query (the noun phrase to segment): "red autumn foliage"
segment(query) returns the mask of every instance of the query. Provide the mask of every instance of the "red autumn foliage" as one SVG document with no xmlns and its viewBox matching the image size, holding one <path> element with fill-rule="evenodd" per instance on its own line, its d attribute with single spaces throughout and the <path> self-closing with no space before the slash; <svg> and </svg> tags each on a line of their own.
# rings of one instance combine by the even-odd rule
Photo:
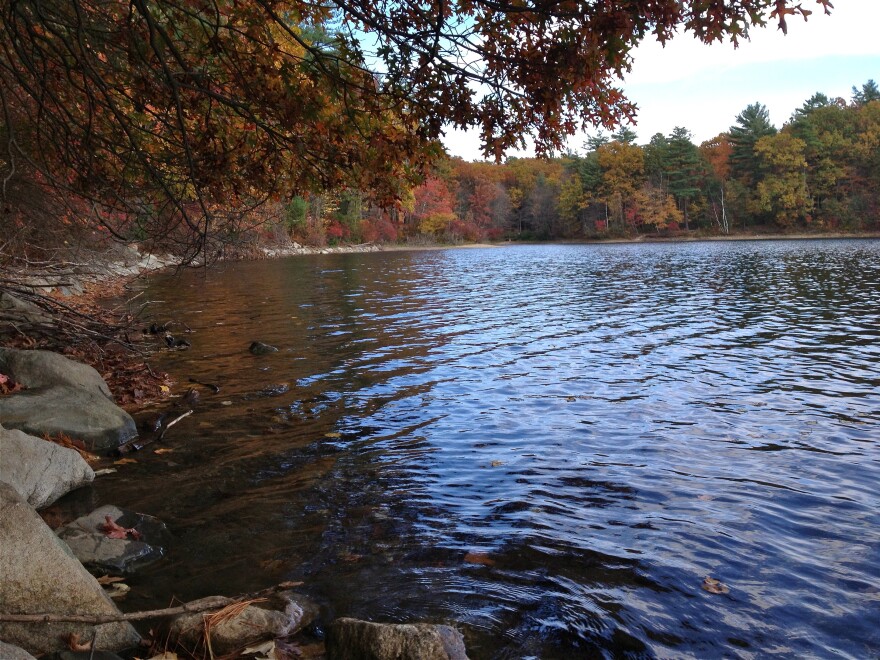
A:
<svg viewBox="0 0 880 660">
<path fill-rule="evenodd" d="M 105 518 L 105 523 L 98 526 L 99 531 L 104 532 L 109 538 L 120 539 L 126 539 L 130 537 L 134 540 L 140 540 L 143 536 L 134 528 L 125 528 L 119 525 L 108 515 Z"/>
</svg>

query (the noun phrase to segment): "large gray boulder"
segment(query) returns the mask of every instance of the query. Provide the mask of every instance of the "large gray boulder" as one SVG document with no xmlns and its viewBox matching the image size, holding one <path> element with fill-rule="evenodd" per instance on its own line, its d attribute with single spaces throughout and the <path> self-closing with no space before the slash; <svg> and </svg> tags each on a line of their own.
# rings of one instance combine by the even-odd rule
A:
<svg viewBox="0 0 880 660">
<path fill-rule="evenodd" d="M 317 615 L 318 607 L 302 595 L 287 591 L 275 595 L 267 602 L 249 605 L 232 617 L 218 617 L 218 621 L 207 626 L 210 636 L 210 647 L 215 655 L 227 655 L 258 642 L 291 635 L 312 623 Z M 205 650 L 206 619 L 205 612 L 176 616 L 169 625 L 169 645 L 175 648 L 181 648 L 196 656 Z M 189 603 L 196 606 L 204 602 L 217 603 L 222 607 L 234 604 L 236 600 L 220 597 L 211 597 Z"/>
<path fill-rule="evenodd" d="M 47 434 L 54 435 L 63 433 L 74 439 L 81 440 L 90 451 L 108 451 L 137 436 L 136 424 L 131 416 L 113 403 L 106 383 L 93 368 L 48 351 L 30 351 L 0 348 L 0 371 L 28 389 L 0 398 L 0 419 L 7 428 L 15 428 L 36 436 Z"/>
<path fill-rule="evenodd" d="M 328 660 L 468 660 L 462 634 L 450 626 L 419 623 L 415 624 L 380 624 L 349 618 L 339 618 L 332 622 L 327 631 L 326 647 Z"/>
<path fill-rule="evenodd" d="M 78 452 L 24 433 L 18 430 L 7 430 L 0 424 L 0 480 L 13 486 L 31 506 L 38 509 L 49 505 L 67 493 L 92 482 L 95 476 L 93 470 Z"/>
<path fill-rule="evenodd" d="M 4 613 L 25 614 L 38 613 L 116 615 L 121 613 L 95 579 L 70 552 L 66 545 L 49 529 L 30 505 L 8 484 L 0 483 L 0 600 Z M 0 639 L 38 655 L 66 647 L 61 637 L 75 632 L 82 639 L 91 639 L 93 631 L 97 630 L 96 648 L 114 651 L 132 647 L 139 643 L 141 637 L 129 623 L 121 622 L 98 625 L 71 623 L 13 623 L 0 621 Z"/>
<path fill-rule="evenodd" d="M 65 385 L 103 394 L 107 398 L 111 397 L 110 390 L 103 379 L 94 368 L 70 359 L 60 354 L 49 351 L 37 350 L 24 350 L 8 348 L 0 348 L 0 371 L 30 389 L 37 389 Z"/>
<path fill-rule="evenodd" d="M 69 547 L 71 551 L 87 569 L 94 573 L 120 575 L 130 574 L 163 558 L 170 539 L 170 535 L 165 524 L 153 516 L 124 510 L 111 505 L 106 505 L 58 529 L 57 534 Z M 108 519 L 120 527 L 137 531 L 134 536 L 129 534 L 124 538 L 110 538 L 104 529 Z"/>
</svg>

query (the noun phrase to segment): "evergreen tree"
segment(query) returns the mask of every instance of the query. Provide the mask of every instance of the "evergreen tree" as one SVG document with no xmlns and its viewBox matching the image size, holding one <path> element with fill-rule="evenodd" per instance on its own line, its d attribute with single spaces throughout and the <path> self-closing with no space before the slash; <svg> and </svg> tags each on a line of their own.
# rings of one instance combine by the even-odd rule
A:
<svg viewBox="0 0 880 660">
<path fill-rule="evenodd" d="M 792 116 L 792 122 L 796 122 L 806 117 L 817 109 L 831 105 L 832 103 L 828 96 L 820 92 L 816 92 L 800 108 L 796 109 Z"/>
<path fill-rule="evenodd" d="M 667 173 L 667 164 L 669 144 L 666 136 L 661 133 L 656 133 L 651 139 L 648 145 L 643 148 L 644 154 L 645 174 L 651 184 L 656 188 L 663 192 L 667 191 L 668 178 Z"/>
<path fill-rule="evenodd" d="M 869 79 L 862 87 L 860 90 L 853 86 L 853 104 L 859 106 L 864 105 L 872 101 L 880 100 L 880 89 L 877 84 L 873 79 Z"/>
<path fill-rule="evenodd" d="M 740 180 L 747 186 L 756 184 L 760 178 L 759 173 L 759 161 L 755 152 L 755 145 L 762 137 L 773 135 L 777 132 L 775 127 L 770 123 L 768 108 L 760 103 L 755 103 L 746 107 L 736 118 L 736 123 L 729 130 L 730 140 L 732 144 L 731 165 L 733 177 Z"/>
<path fill-rule="evenodd" d="M 634 144 L 637 138 L 637 134 L 633 130 L 626 126 L 622 126 L 618 131 L 612 134 L 613 140 L 628 145 Z"/>
<path fill-rule="evenodd" d="M 698 148 L 691 140 L 691 133 L 683 127 L 676 127 L 668 139 L 667 154 L 667 160 L 668 192 L 673 195 L 683 216 L 686 228 L 689 229 L 689 208 L 692 202 L 701 194 L 700 185 L 705 169 Z"/>
</svg>

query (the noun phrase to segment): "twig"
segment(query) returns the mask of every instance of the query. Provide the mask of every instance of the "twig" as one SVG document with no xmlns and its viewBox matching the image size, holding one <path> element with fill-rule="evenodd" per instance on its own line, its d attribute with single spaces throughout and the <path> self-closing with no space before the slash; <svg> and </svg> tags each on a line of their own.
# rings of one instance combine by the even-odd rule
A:
<svg viewBox="0 0 880 660">
<path fill-rule="evenodd" d="M 216 596 L 196 603 L 186 603 L 180 606 L 160 609 L 135 612 L 112 614 L 72 614 L 50 613 L 16 614 L 0 613 L 0 621 L 18 623 L 57 623 L 64 622 L 94 624 L 100 624 L 124 621 L 137 621 L 215 610 L 222 610 L 230 605 L 228 597 Z M 284 582 L 262 591 L 235 599 L 239 601 L 252 601 L 256 598 L 293 588 L 301 586 L 303 582 Z"/>
<path fill-rule="evenodd" d="M 214 597 L 209 601 L 194 605 L 186 604 L 176 607 L 136 612 L 104 615 L 43 613 L 35 614 L 0 614 L 0 621 L 20 623 L 45 623 L 68 622 L 77 623 L 100 624 L 124 621 L 135 621 L 172 616 L 189 613 L 195 613 L 225 607 L 228 600 L 222 597 Z"/>
<path fill-rule="evenodd" d="M 158 437 L 158 441 L 161 441 L 169 428 L 184 418 L 192 414 L 194 410 L 189 410 L 182 414 L 167 424 L 163 430 Z"/>
</svg>

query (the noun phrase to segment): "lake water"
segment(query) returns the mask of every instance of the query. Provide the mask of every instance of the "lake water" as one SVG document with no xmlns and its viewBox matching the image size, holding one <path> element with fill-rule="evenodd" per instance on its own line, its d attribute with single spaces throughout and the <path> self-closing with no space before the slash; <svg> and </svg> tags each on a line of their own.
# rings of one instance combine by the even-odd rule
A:
<svg viewBox="0 0 880 660">
<path fill-rule="evenodd" d="M 95 486 L 99 499 L 156 515 L 168 523 L 175 538 L 171 559 L 141 577 L 126 610 L 154 601 L 256 590 L 283 580 L 301 580 L 330 616 L 451 623 L 463 631 L 471 658 L 712 657 L 877 657 L 880 653 L 880 242 L 856 240 L 552 246 L 317 256 L 225 265 L 212 271 L 154 278 L 144 287 L 156 319 L 187 323 L 192 349 L 162 354 L 152 365 L 172 372 L 185 392 L 188 377 L 222 386 L 218 395 L 204 389 L 194 413 L 169 431 L 160 455 L 148 448 Z M 278 353 L 253 357 L 246 349 L 256 339 L 278 346 Z M 726 583 L 729 594 L 711 594 L 700 587 L 706 575 Z"/>
</svg>

